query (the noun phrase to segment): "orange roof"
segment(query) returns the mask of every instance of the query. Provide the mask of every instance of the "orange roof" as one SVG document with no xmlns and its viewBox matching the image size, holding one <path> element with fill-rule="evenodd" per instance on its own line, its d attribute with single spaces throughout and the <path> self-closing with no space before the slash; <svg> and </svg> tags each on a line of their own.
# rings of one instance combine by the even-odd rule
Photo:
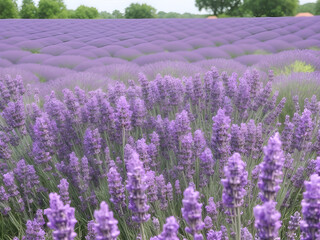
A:
<svg viewBox="0 0 320 240">
<path fill-rule="evenodd" d="M 208 19 L 217 19 L 217 16 L 210 16 L 208 17 L 206 18 Z"/>
<path fill-rule="evenodd" d="M 299 13 L 294 17 L 310 17 L 314 16 L 314 15 L 308 12 L 303 12 L 305 13 Z"/>
</svg>

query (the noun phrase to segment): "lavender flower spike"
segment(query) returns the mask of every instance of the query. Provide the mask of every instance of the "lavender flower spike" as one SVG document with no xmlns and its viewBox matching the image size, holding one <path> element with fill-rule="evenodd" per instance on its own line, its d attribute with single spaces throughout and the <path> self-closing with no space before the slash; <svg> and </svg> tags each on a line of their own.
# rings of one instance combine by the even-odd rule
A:
<svg viewBox="0 0 320 240">
<path fill-rule="evenodd" d="M 109 210 L 107 203 L 106 204 L 103 200 L 100 205 L 100 210 L 95 210 L 94 215 L 96 222 L 95 226 L 94 226 L 96 234 L 96 238 L 94 239 L 101 240 L 116 240 L 120 233 L 117 226 L 118 222 L 113 216 L 113 212 Z"/>
<path fill-rule="evenodd" d="M 127 189 L 129 193 L 129 209 L 133 212 L 132 220 L 138 223 L 142 223 L 148 221 L 150 217 L 150 213 L 148 215 L 149 205 L 147 205 L 147 200 L 146 191 L 148 187 L 146 183 L 147 178 L 143 166 L 142 162 L 139 160 L 139 156 L 136 152 L 132 152 L 131 157 L 128 163 L 128 178 Z"/>
<path fill-rule="evenodd" d="M 74 215 L 75 209 L 69 206 L 69 204 L 65 205 L 63 203 L 60 199 L 60 196 L 56 193 L 51 193 L 49 194 L 50 202 L 50 208 L 46 209 L 45 210 L 44 212 L 47 216 L 49 221 L 47 225 L 53 230 L 52 237 L 53 235 L 53 240 L 73 240 L 76 236 L 77 235 L 74 231 L 74 227 L 77 221 Z"/>
<path fill-rule="evenodd" d="M 302 207 L 303 220 L 300 225 L 302 233 L 302 240 L 310 240 L 317 239 L 315 235 L 320 234 L 320 223 L 319 225 L 320 219 L 320 178 L 317 174 L 313 174 L 310 178 L 310 181 L 305 181 L 305 186 L 306 190 L 303 195 L 304 198 L 301 203 Z"/>
<path fill-rule="evenodd" d="M 202 220 L 202 203 L 199 203 L 199 192 L 195 191 L 193 187 L 191 186 L 184 191 L 184 197 L 182 201 L 183 205 L 182 211 L 182 215 L 186 222 L 188 226 L 184 229 L 194 237 L 196 237 L 197 236 L 199 240 L 204 238 L 199 237 L 198 232 L 199 232 L 204 228 L 204 224 Z"/>
<path fill-rule="evenodd" d="M 247 184 L 247 178 L 248 174 L 245 169 L 246 165 L 241 159 L 240 154 L 234 153 L 229 159 L 227 164 L 224 169 L 225 176 L 226 178 L 221 180 L 223 186 L 224 186 L 222 198 L 224 205 L 231 210 L 231 216 L 236 214 L 235 210 L 243 205 L 243 198 L 246 194 L 246 190 L 244 189 Z"/>
<path fill-rule="evenodd" d="M 278 232 L 281 226 L 280 216 L 281 218 L 281 216 L 279 212 L 275 209 L 276 203 L 277 202 L 271 201 L 267 201 L 269 202 L 265 202 L 261 207 L 260 205 L 256 206 L 253 210 L 255 218 L 255 225 L 259 239 L 264 240 L 273 240 L 278 237 Z"/>
<path fill-rule="evenodd" d="M 284 163 L 284 159 L 283 152 L 281 148 L 281 143 L 279 133 L 276 133 L 275 136 L 270 138 L 266 147 L 264 147 L 264 155 L 265 153 L 264 161 L 260 165 L 261 172 L 260 173 L 258 185 L 261 191 L 260 194 L 261 198 L 264 202 L 276 199 L 276 194 L 280 188 L 282 169 Z"/>
<path fill-rule="evenodd" d="M 179 228 L 179 225 L 176 220 L 174 216 L 172 216 L 166 219 L 166 223 L 164 224 L 163 231 L 158 237 L 159 240 L 179 240 L 179 238 L 177 236 L 177 232 Z"/>
<path fill-rule="evenodd" d="M 63 179 L 60 180 L 60 184 L 58 185 L 59 191 L 59 193 L 64 204 L 71 204 L 71 202 L 69 196 L 68 187 L 69 189 L 69 184 L 67 180 L 63 178 Z"/>
</svg>

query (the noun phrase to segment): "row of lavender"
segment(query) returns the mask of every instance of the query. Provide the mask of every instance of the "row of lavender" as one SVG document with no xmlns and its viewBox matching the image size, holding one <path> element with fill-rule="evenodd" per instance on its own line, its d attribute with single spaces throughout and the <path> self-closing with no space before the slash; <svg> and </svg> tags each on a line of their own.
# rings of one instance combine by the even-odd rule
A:
<svg viewBox="0 0 320 240">
<path fill-rule="evenodd" d="M 107 93 L 100 90 L 86 92 L 78 87 L 73 90 L 65 89 L 62 94 L 53 92 L 43 100 L 38 89 L 24 88 L 21 77 L 14 78 L 7 76 L 0 81 L 1 130 L 0 135 L 1 185 L 0 189 L 1 239 L 11 239 L 14 235 L 28 239 L 72 239 L 76 237 L 90 239 L 178 239 L 259 239 L 275 239 L 288 234 L 290 239 L 315 239 L 319 237 L 320 159 L 313 160 L 320 153 L 319 118 L 319 103 L 315 95 L 305 100 L 304 108 L 300 108 L 298 96 L 293 97 L 296 113 L 287 116 L 284 123 L 277 121 L 286 104 L 285 97 L 278 102 L 278 92 L 272 92 L 273 73 L 269 72 L 269 80 L 264 84 L 260 79 L 257 71 L 247 71 L 240 77 L 235 73 L 230 75 L 213 68 L 201 79 L 200 75 L 180 79 L 169 76 L 158 76 L 150 82 L 143 74 L 139 74 L 139 85 L 130 80 L 127 86 L 121 82 L 109 87 Z M 48 219 L 47 225 L 41 208 Z"/>
<path fill-rule="evenodd" d="M 320 17 L 316 16 L 311 18 L 265 18 L 255 19 L 251 18 L 210 20 L 206 19 L 169 19 L 137 20 L 39 20 L 0 20 L 0 67 L 12 67 L 19 65 L 31 64 L 62 68 L 66 70 L 84 71 L 93 67 L 101 67 L 112 64 L 124 64 L 133 63 L 140 66 L 156 62 L 163 61 L 200 62 L 209 59 L 234 59 L 239 62 L 248 65 L 256 64 L 265 54 L 272 54 L 288 50 L 299 49 L 309 49 L 320 50 L 320 30 L 318 22 Z"/>
</svg>

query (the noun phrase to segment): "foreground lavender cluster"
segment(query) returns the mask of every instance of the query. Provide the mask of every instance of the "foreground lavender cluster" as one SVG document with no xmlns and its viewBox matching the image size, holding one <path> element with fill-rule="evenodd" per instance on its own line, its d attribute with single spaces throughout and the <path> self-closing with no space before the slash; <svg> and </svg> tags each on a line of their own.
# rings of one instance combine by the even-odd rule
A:
<svg viewBox="0 0 320 240">
<path fill-rule="evenodd" d="M 20 239 L 88 239 L 140 239 L 167 240 L 190 239 L 202 240 L 231 239 L 282 239 L 287 232 L 289 239 L 315 239 L 319 236 L 320 202 L 320 158 L 316 156 L 320 152 L 319 103 L 315 95 L 306 100 L 303 109 L 298 103 L 298 96 L 294 96 L 295 112 L 286 111 L 286 98 L 280 98 L 280 93 L 272 91 L 273 75 L 271 70 L 267 82 L 260 81 L 259 71 L 249 69 L 242 75 L 225 73 L 213 66 L 206 74 L 180 78 L 158 75 L 153 79 L 148 79 L 141 72 L 138 82 L 118 82 L 109 86 L 107 92 L 100 89 L 87 92 L 79 87 L 53 92 L 41 99 L 38 89 L 25 91 L 20 76 L 0 78 L 1 113 L 0 122 L 0 212 L 5 236 L 16 237 Z M 43 213 L 47 216 L 48 222 L 44 220 Z"/>
</svg>

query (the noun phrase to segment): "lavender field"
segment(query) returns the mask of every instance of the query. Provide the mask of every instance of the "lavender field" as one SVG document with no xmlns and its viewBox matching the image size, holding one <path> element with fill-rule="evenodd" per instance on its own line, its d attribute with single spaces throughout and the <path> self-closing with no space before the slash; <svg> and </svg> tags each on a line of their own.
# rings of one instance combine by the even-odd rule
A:
<svg viewBox="0 0 320 240">
<path fill-rule="evenodd" d="M 320 45 L 320 17 L 302 18 L 283 17 L 279 18 L 182 19 L 124 20 L 0 20 L 0 239 L 45 240 L 97 239 L 102 240 L 130 239 L 153 240 L 242 240 L 259 239 L 263 240 L 294 239 L 315 240 L 320 239 Z"/>
</svg>

